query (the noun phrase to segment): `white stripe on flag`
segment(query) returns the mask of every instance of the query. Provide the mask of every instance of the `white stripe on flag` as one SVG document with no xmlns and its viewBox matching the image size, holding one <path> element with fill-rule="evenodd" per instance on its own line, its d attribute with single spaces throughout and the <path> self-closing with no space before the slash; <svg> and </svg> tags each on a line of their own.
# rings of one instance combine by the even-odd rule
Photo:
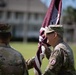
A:
<svg viewBox="0 0 76 75">
<path fill-rule="evenodd" d="M 37 55 L 36 54 L 35 61 L 37 66 L 40 70 L 40 63 L 39 63 Z"/>
</svg>

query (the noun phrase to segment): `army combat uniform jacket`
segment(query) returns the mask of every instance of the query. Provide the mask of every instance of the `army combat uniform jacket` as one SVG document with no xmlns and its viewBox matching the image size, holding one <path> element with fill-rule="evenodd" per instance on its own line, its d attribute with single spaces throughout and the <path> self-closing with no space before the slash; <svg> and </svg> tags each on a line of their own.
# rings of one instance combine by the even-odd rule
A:
<svg viewBox="0 0 76 75">
<path fill-rule="evenodd" d="M 75 73 L 75 68 L 74 68 L 74 58 L 73 58 L 73 53 L 70 47 L 64 42 L 62 41 L 57 44 L 54 48 L 54 50 L 51 53 L 48 51 L 48 53 L 47 54 L 49 54 L 51 56 L 49 57 L 49 63 L 43 75 L 76 75 L 76 73 Z M 49 53 L 50 53 L 50 54 Z M 48 55 L 47 56 L 48 56 Z"/>
<path fill-rule="evenodd" d="M 28 72 L 26 66 L 25 61 L 21 54 L 12 48 L 8 45 L 1 45 L 0 43 L 0 75 L 28 75 Z"/>
</svg>

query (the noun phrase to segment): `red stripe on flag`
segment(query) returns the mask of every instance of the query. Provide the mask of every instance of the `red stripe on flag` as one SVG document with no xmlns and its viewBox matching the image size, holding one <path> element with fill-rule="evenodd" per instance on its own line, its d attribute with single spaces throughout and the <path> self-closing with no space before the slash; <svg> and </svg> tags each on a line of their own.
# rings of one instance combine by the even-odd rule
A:
<svg viewBox="0 0 76 75">
<path fill-rule="evenodd" d="M 60 23 L 60 19 L 62 6 L 62 0 L 52 0 L 46 14 L 42 24 L 41 28 L 44 28 L 51 24 L 59 24 Z M 38 50 L 36 54 L 36 57 L 39 59 L 37 61 L 39 61 L 40 67 L 37 67 L 36 61 L 35 59 L 35 66 L 34 66 L 36 71 L 39 72 L 38 75 L 41 75 L 40 71 L 41 73 L 40 68 L 42 63 L 41 60 L 41 53 L 43 52 L 41 46 L 42 48 L 42 42 L 46 43 L 47 44 L 46 42 L 47 40 L 45 36 L 44 35 L 44 30 L 40 30 L 40 36 L 39 34 L 40 38 L 38 39 L 42 41 L 39 41 L 39 45 Z"/>
</svg>

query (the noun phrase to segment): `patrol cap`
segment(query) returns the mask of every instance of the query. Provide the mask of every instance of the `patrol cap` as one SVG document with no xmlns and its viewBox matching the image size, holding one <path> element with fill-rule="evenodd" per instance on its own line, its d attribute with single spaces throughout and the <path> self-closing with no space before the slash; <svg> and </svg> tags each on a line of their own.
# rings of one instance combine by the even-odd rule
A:
<svg viewBox="0 0 76 75">
<path fill-rule="evenodd" d="M 63 36 L 63 25 L 49 25 L 49 26 L 45 28 L 45 34 L 52 33 L 52 32 L 56 32 L 61 36 Z"/>
<path fill-rule="evenodd" d="M 1 23 L 0 24 L 0 32 L 10 32 L 10 30 L 11 26 L 9 24 Z"/>
</svg>

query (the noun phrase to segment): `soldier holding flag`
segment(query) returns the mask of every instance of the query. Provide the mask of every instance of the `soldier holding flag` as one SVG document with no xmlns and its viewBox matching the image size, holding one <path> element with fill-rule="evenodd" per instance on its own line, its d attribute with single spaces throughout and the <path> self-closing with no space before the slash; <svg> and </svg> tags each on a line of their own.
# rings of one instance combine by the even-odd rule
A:
<svg viewBox="0 0 76 75">
<path fill-rule="evenodd" d="M 45 28 L 45 35 L 47 38 L 47 43 L 51 45 L 53 47 L 53 51 L 51 53 L 48 52 L 49 55 L 50 53 L 49 61 L 49 63 L 43 75 L 76 75 L 76 72 L 74 66 L 74 61 L 72 49 L 70 48 L 68 44 L 66 44 L 63 40 L 63 26 L 61 25 L 49 25 L 49 26 Z M 44 44 L 44 46 L 46 46 L 45 48 L 47 49 L 47 45 Z"/>
<path fill-rule="evenodd" d="M 54 24 L 56 25 L 60 23 L 61 9 L 62 9 L 62 0 L 51 0 L 51 2 L 44 19 L 41 28 L 40 28 L 39 43 L 38 44 L 39 44 L 38 49 L 35 57 L 34 69 L 35 71 L 34 72 L 35 72 L 35 75 L 41 75 L 43 73 L 41 72 L 42 59 L 43 59 L 43 57 L 44 57 L 45 53 L 48 59 L 49 59 L 50 54 L 49 53 L 51 52 L 48 47 L 48 49 L 45 49 L 45 48 L 44 46 L 43 43 L 45 43 L 46 45 L 49 46 L 49 44 L 47 43 L 47 37 L 44 35 L 45 34 L 45 28 L 48 27 L 51 23 L 52 25 Z M 49 53 L 48 52 L 49 52 Z"/>
<path fill-rule="evenodd" d="M 39 44 L 37 52 L 35 58 L 32 59 L 28 61 L 28 69 L 34 67 L 34 71 L 35 75 L 42 75 L 41 68 L 42 62 L 42 58 L 43 60 L 45 53 L 46 55 L 46 56 L 49 60 L 48 66 L 47 67 L 43 75 L 76 75 L 75 73 L 74 62 L 73 54 L 71 48 L 66 44 L 65 43 L 63 40 L 63 29 L 62 25 L 59 25 L 60 21 L 61 12 L 62 6 L 62 0 L 51 0 L 51 2 L 46 14 L 40 30 L 39 41 L 39 43 L 37 44 Z M 53 52 L 47 47 L 50 45 L 54 47 L 54 48 Z"/>
</svg>

